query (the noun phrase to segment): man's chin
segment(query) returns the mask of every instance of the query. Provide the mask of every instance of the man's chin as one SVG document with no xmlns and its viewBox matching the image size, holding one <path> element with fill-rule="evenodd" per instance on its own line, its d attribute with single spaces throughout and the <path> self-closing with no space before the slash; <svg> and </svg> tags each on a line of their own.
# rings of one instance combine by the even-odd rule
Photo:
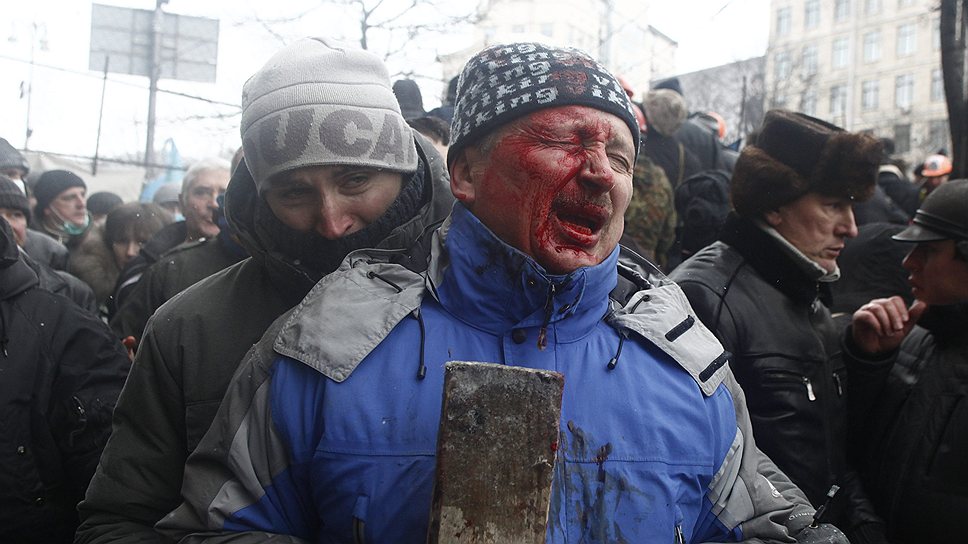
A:
<svg viewBox="0 0 968 544">
<path fill-rule="evenodd" d="M 566 275 L 580 268 L 594 266 L 602 262 L 603 258 L 600 258 L 588 252 L 570 247 L 563 247 L 541 255 L 541 259 L 536 259 L 541 266 L 550 274 L 555 275 Z"/>
</svg>

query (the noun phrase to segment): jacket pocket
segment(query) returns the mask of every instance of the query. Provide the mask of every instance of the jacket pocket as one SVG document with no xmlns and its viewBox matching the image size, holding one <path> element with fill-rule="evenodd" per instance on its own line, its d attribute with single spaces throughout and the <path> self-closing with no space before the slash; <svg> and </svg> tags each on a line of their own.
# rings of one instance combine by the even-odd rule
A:
<svg viewBox="0 0 968 544">
<path fill-rule="evenodd" d="M 810 402 L 813 402 L 817 400 L 814 389 L 813 383 L 810 378 L 791 371 L 776 369 L 766 369 L 763 373 L 764 384 L 790 385 L 796 388 L 801 388 Z"/>
</svg>

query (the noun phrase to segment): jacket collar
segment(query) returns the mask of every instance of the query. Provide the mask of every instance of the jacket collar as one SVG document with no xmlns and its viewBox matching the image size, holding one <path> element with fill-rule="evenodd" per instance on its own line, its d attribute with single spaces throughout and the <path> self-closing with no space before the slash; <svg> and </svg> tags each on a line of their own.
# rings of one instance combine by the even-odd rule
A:
<svg viewBox="0 0 968 544">
<path fill-rule="evenodd" d="M 804 268 L 780 243 L 749 219 L 741 217 L 733 213 L 727 218 L 720 235 L 720 240 L 737 250 L 754 270 L 788 297 L 801 304 L 809 304 L 818 298 L 829 308 L 831 302 L 831 294 L 828 284 L 819 282 L 814 276 L 807 273 Z"/>
<path fill-rule="evenodd" d="M 609 292 L 617 285 L 618 246 L 601 264 L 580 268 L 566 275 L 551 275 L 530 257 L 500 240 L 463 205 L 456 202 L 450 218 L 441 230 L 443 245 L 436 248 L 429 273 L 430 287 L 441 305 L 456 317 L 473 326 L 494 334 L 502 334 L 513 328 L 555 326 L 556 342 L 574 340 L 586 334 L 608 311 Z"/>
<path fill-rule="evenodd" d="M 940 343 L 949 344 L 967 344 L 968 340 L 965 336 L 965 332 L 968 328 L 968 303 L 931 306 L 922 317 L 918 324 L 931 332 Z"/>
</svg>

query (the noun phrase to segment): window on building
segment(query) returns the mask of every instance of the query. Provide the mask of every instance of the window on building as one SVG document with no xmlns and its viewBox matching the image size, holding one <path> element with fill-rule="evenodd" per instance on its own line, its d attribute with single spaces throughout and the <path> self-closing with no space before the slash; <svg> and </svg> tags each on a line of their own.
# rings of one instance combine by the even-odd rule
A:
<svg viewBox="0 0 968 544">
<path fill-rule="evenodd" d="M 879 103 L 879 82 L 876 80 L 869 80 L 862 83 L 862 109 L 866 111 L 877 110 Z"/>
<path fill-rule="evenodd" d="M 898 57 L 907 56 L 913 54 L 916 49 L 916 29 L 915 24 L 909 22 L 908 24 L 900 25 L 897 32 L 897 42 L 896 53 Z"/>
<path fill-rule="evenodd" d="M 554 23 L 541 23 L 541 34 L 547 37 L 552 37 L 554 32 Z"/>
<path fill-rule="evenodd" d="M 931 77 L 930 100 L 936 102 L 943 101 L 945 97 L 944 93 L 943 72 L 939 67 L 932 70 Z"/>
<path fill-rule="evenodd" d="M 909 152 L 911 148 L 911 124 L 900 124 L 894 126 L 894 132 L 895 154 L 901 154 Z"/>
<path fill-rule="evenodd" d="M 817 112 L 817 99 L 815 91 L 809 90 L 804 92 L 801 98 L 800 110 L 807 115 L 816 116 Z"/>
<path fill-rule="evenodd" d="M 901 7 L 905 7 L 909 6 L 914 5 L 914 0 L 898 0 L 898 6 Z"/>
<path fill-rule="evenodd" d="M 935 18 L 932 22 L 932 49 L 936 51 L 940 50 L 941 46 L 940 18 Z"/>
<path fill-rule="evenodd" d="M 866 63 L 874 62 L 880 59 L 881 54 L 880 47 L 880 40 L 881 38 L 880 31 L 876 30 L 863 35 L 863 58 Z"/>
<path fill-rule="evenodd" d="M 805 4 L 805 28 L 810 29 L 818 27 L 820 22 L 820 0 L 807 0 Z"/>
<path fill-rule="evenodd" d="M 834 17 L 835 21 L 844 21 L 848 19 L 850 14 L 850 0 L 835 0 L 834 11 Z"/>
<path fill-rule="evenodd" d="M 948 123 L 946 119 L 929 120 L 928 129 L 928 137 L 925 148 L 934 149 L 938 149 L 943 148 L 950 149 L 949 141 L 950 135 Z"/>
<path fill-rule="evenodd" d="M 791 29 L 791 8 L 785 7 L 777 10 L 776 27 L 776 34 L 779 36 L 787 35 Z"/>
<path fill-rule="evenodd" d="M 865 14 L 870 15 L 878 14 L 881 10 L 881 0 L 865 0 Z"/>
<path fill-rule="evenodd" d="M 789 53 L 784 51 L 776 54 L 775 61 L 775 69 L 777 80 L 783 80 L 789 78 L 792 70 L 792 62 Z"/>
<path fill-rule="evenodd" d="M 895 85 L 895 106 L 902 109 L 909 109 L 913 103 L 914 79 L 913 75 L 909 74 L 896 76 Z"/>
<path fill-rule="evenodd" d="M 818 49 L 816 45 L 808 45 L 803 47 L 802 60 L 803 72 L 805 76 L 812 76 L 817 74 L 819 62 L 818 57 Z"/>
<path fill-rule="evenodd" d="M 830 114 L 834 116 L 844 115 L 846 108 L 846 85 L 833 85 L 830 90 Z"/>
<path fill-rule="evenodd" d="M 842 68 L 847 66 L 849 61 L 849 47 L 848 38 L 844 37 L 834 39 L 832 47 L 832 66 L 835 68 Z"/>
</svg>

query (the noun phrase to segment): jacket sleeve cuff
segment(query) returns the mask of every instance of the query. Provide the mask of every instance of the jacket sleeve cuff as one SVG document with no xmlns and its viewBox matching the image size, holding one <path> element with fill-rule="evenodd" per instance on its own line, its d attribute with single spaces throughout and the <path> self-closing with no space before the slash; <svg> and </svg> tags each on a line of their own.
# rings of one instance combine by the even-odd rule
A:
<svg viewBox="0 0 968 544">
<path fill-rule="evenodd" d="M 863 351 L 857 346 L 853 339 L 852 332 L 852 325 L 848 325 L 845 330 L 842 337 L 842 349 L 849 359 L 870 367 L 876 367 L 887 366 L 893 363 L 899 351 L 899 348 L 886 352 L 870 354 Z"/>
</svg>

